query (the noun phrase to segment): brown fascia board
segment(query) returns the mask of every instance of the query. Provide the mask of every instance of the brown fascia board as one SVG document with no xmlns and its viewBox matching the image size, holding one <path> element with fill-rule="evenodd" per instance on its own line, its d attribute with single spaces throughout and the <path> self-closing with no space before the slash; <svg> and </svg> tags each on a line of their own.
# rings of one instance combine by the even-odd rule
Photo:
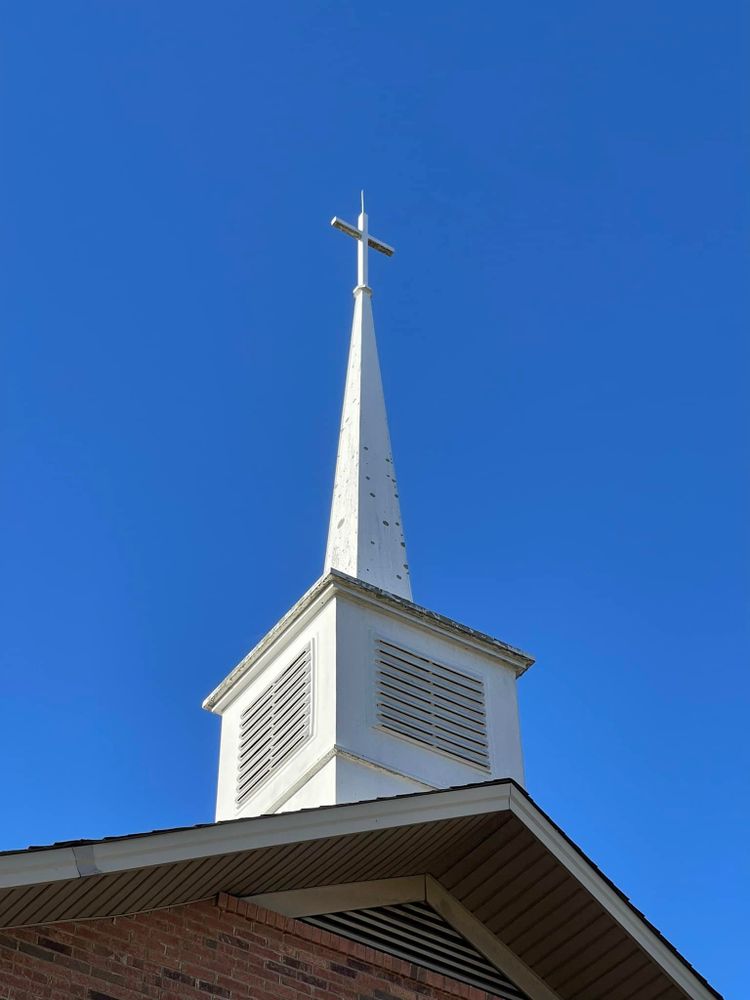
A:
<svg viewBox="0 0 750 1000">
<path fill-rule="evenodd" d="M 519 677 L 534 663 L 533 657 L 523 651 L 487 634 L 369 584 L 332 569 L 314 584 L 205 699 L 202 708 L 214 712 L 235 686 L 248 672 L 263 654 L 295 623 L 304 621 L 308 615 L 320 609 L 336 594 L 344 595 L 360 603 L 384 607 L 407 619 L 418 622 L 462 643 L 474 646 L 482 652 L 499 660 Z"/>
</svg>

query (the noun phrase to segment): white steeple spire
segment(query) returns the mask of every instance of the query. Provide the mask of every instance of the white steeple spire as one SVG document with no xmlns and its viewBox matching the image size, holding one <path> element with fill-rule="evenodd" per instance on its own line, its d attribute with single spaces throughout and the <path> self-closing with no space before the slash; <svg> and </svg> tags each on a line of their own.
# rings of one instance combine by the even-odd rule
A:
<svg viewBox="0 0 750 1000">
<path fill-rule="evenodd" d="M 354 292 L 355 304 L 324 573 L 335 569 L 409 600 L 412 596 L 400 510 L 398 489 L 391 450 L 375 335 L 368 275 L 368 247 L 392 257 L 394 249 L 369 235 L 363 192 L 357 227 L 335 217 L 330 224 L 357 240 L 358 279 Z"/>
<path fill-rule="evenodd" d="M 515 679 L 533 662 L 525 653 L 413 603 L 375 336 L 367 268 L 369 247 L 391 256 L 393 249 L 370 236 L 363 200 L 356 227 L 335 218 L 331 224 L 357 240 L 358 277 L 324 574 L 234 669 L 203 704 L 222 717 L 217 820 L 367 800 L 508 777 L 524 783 Z"/>
</svg>

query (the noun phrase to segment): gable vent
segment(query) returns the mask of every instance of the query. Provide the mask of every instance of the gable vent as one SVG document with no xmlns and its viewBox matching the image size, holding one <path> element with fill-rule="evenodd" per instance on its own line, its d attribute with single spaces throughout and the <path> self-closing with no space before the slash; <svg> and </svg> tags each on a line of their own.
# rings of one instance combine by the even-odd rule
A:
<svg viewBox="0 0 750 1000">
<path fill-rule="evenodd" d="M 241 715 L 237 793 L 237 804 L 241 805 L 251 793 L 272 771 L 289 757 L 311 733 L 311 649 L 309 645 L 245 710 Z"/>
<path fill-rule="evenodd" d="M 413 653 L 379 638 L 376 647 L 377 679 L 377 723 L 385 729 L 487 770 L 490 766 L 487 732 L 484 686 L 482 680 Z"/>
<path fill-rule="evenodd" d="M 528 1000 L 526 994 L 522 991 L 425 903 L 399 905 L 302 917 L 305 922 L 395 956 L 476 987 L 504 1000 Z"/>
</svg>

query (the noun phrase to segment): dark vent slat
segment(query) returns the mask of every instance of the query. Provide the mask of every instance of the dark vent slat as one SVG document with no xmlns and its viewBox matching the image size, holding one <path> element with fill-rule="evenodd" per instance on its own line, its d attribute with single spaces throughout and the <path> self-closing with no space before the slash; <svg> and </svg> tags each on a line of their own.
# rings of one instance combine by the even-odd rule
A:
<svg viewBox="0 0 750 1000">
<path fill-rule="evenodd" d="M 286 718 L 283 723 L 274 729 L 274 739 L 270 749 L 271 756 L 277 757 L 288 741 L 300 727 L 306 727 L 306 719 L 304 710 L 309 699 L 306 699 L 297 706 L 294 714 Z"/>
<path fill-rule="evenodd" d="M 452 718 L 443 711 L 423 709 L 421 705 L 410 704 L 399 698 L 394 698 L 388 691 L 382 691 L 381 697 L 390 711 L 418 719 L 430 726 L 435 719 L 435 725 L 441 728 L 445 727 L 449 733 L 458 735 L 484 746 L 483 733 L 483 725 L 470 725 L 457 718 Z M 460 727 L 460 734 L 455 728 Z"/>
<path fill-rule="evenodd" d="M 445 708 L 462 713 L 471 719 L 484 719 L 484 700 L 464 698 L 460 693 L 452 691 L 450 688 L 438 683 L 428 674 L 412 674 L 383 660 L 379 660 L 381 674 L 391 683 L 407 690 L 430 692 L 430 700 L 440 703 Z"/>
<path fill-rule="evenodd" d="M 238 782 L 238 788 L 244 790 L 249 783 L 257 783 L 255 779 L 257 775 L 264 774 L 280 764 L 306 736 L 306 726 L 304 720 L 300 720 L 299 726 L 289 734 L 285 734 L 285 741 L 278 753 L 274 753 L 273 748 L 268 751 L 251 771 L 246 769 Z"/>
<path fill-rule="evenodd" d="M 398 659 L 414 668 L 424 669 L 432 673 L 443 674 L 449 681 L 451 685 L 470 688 L 475 691 L 481 688 L 481 681 L 467 675 L 462 672 L 419 655 L 405 650 L 382 639 L 380 643 L 381 652 L 385 655 L 392 655 L 394 659 Z"/>
<path fill-rule="evenodd" d="M 423 720 L 400 711 L 394 710 L 386 704 L 381 704 L 381 716 L 399 722 L 402 726 L 415 728 L 423 734 L 433 738 L 436 742 L 445 743 L 467 752 L 482 757 L 486 756 L 484 743 L 473 739 L 469 742 L 473 745 L 466 745 L 466 737 L 461 733 L 454 733 L 444 727 L 433 720 Z"/>
<path fill-rule="evenodd" d="M 384 927 L 389 928 L 395 940 L 399 940 L 418 954 L 426 950 L 440 952 L 448 965 L 455 966 L 457 957 L 466 969 L 475 969 L 478 975 L 483 975 L 486 969 L 487 961 L 476 950 L 448 925 L 443 922 L 436 914 L 436 920 L 426 920 L 423 914 L 415 907 L 411 912 L 404 907 L 404 914 L 408 913 L 408 924 L 404 919 L 404 915 L 390 913 L 388 907 L 375 910 L 362 910 L 357 912 L 357 919 L 362 926 L 370 925 L 379 929 L 382 934 Z"/>
<path fill-rule="evenodd" d="M 277 741 L 276 736 L 265 746 L 260 748 L 258 759 L 253 758 L 241 771 L 238 781 L 238 791 L 247 792 L 249 786 L 254 787 L 259 784 L 261 779 L 290 754 L 306 735 L 306 725 L 304 720 L 300 720 L 299 730 L 291 732 L 291 737 L 277 752 L 273 752 Z"/>
<path fill-rule="evenodd" d="M 256 722 L 254 717 L 249 718 L 245 724 L 245 728 L 249 731 L 246 737 L 240 743 L 240 760 L 241 760 L 254 752 L 258 741 L 269 736 L 273 729 L 272 718 L 270 712 L 264 717 L 262 717 Z"/>
<path fill-rule="evenodd" d="M 271 700 L 274 696 L 278 697 L 291 680 L 297 677 L 300 672 L 304 672 L 309 656 L 309 652 L 305 651 L 290 664 L 279 678 L 246 708 L 242 714 L 243 721 L 258 708 L 262 708 L 267 701 Z"/>
<path fill-rule="evenodd" d="M 288 737 L 287 742 L 281 751 L 273 755 L 272 764 L 272 768 L 277 766 L 282 763 L 307 736 L 307 725 L 301 723 Z"/>
<path fill-rule="evenodd" d="M 245 762 L 241 768 L 238 778 L 238 789 L 239 797 L 243 799 L 260 781 L 288 756 L 307 735 L 307 725 L 302 719 L 297 729 L 280 736 L 274 734 L 270 737 L 269 741 L 258 748 L 257 754 Z M 289 741 L 276 750 L 277 743 L 280 738 L 287 738 Z M 301 706 L 306 712 L 306 705 Z"/>
<path fill-rule="evenodd" d="M 247 758 L 253 756 L 258 752 L 259 744 L 265 743 L 273 738 L 273 742 L 277 742 L 281 737 L 283 728 L 288 720 L 290 711 L 292 722 L 298 713 L 300 699 L 292 705 L 287 705 L 277 708 L 275 712 L 270 712 L 265 720 L 259 721 L 257 733 L 251 740 L 245 742 L 240 755 L 241 766 Z M 253 724 L 248 721 L 248 725 Z"/>
<path fill-rule="evenodd" d="M 312 686 L 311 651 L 309 645 L 242 713 L 240 726 L 237 787 L 236 799 L 239 805 L 281 764 L 307 739 L 311 731 Z"/>
<path fill-rule="evenodd" d="M 486 771 L 490 768 L 484 688 L 483 679 L 465 674 L 381 639 L 377 641 L 376 663 L 377 705 L 377 721 L 382 728 Z"/>
<path fill-rule="evenodd" d="M 486 771 L 490 768 L 489 746 L 485 708 L 484 683 L 480 677 L 474 677 L 410 651 L 384 639 L 378 639 L 376 649 L 377 720 L 382 728 Z"/>
<path fill-rule="evenodd" d="M 434 692 L 435 696 L 443 699 L 450 705 L 459 705 L 469 713 L 476 712 L 483 715 L 483 699 L 482 692 L 458 687 L 449 679 L 443 678 L 439 674 L 421 669 L 417 670 L 410 669 L 402 662 L 395 663 L 387 658 L 380 657 L 378 661 L 381 669 L 395 681 L 400 681 L 409 685 L 415 684 L 419 687 L 427 686 Z"/>
<path fill-rule="evenodd" d="M 415 689 L 414 685 L 400 683 L 388 674 L 379 673 L 379 685 L 384 695 L 406 704 L 415 710 L 436 714 L 445 719 L 455 719 L 456 723 L 472 730 L 478 729 L 483 730 L 486 726 L 486 718 L 483 714 L 466 711 L 462 706 L 441 697 L 439 693 L 433 689 L 425 688 Z"/>
<path fill-rule="evenodd" d="M 290 713 L 298 708 L 300 700 L 309 694 L 309 683 L 306 683 L 295 689 L 285 701 L 280 698 L 274 698 L 274 712 L 267 711 L 265 718 L 256 719 L 255 715 L 248 718 L 245 724 L 248 729 L 253 730 L 241 743 L 241 758 L 252 752 L 259 741 L 265 738 L 270 729 L 274 729 L 277 733 Z"/>
<path fill-rule="evenodd" d="M 485 717 L 483 713 L 465 713 L 454 704 L 439 697 L 433 697 L 432 701 L 427 697 L 420 695 L 409 689 L 408 685 L 401 685 L 394 681 L 391 676 L 381 672 L 380 682 L 384 695 L 401 702 L 416 710 L 428 711 L 432 708 L 437 716 L 447 719 L 455 719 L 457 723 L 471 730 L 481 729 L 485 724 Z"/>
<path fill-rule="evenodd" d="M 384 716 L 379 716 L 381 725 L 386 729 L 408 738 L 423 745 L 440 750 L 452 756 L 458 757 L 464 761 L 488 769 L 487 758 L 474 755 L 462 748 L 449 744 L 444 745 L 441 741 L 436 739 L 430 734 L 423 734 L 410 727 L 401 725 L 396 721 Z"/>
<path fill-rule="evenodd" d="M 267 705 L 271 702 L 272 694 L 270 688 L 268 691 L 249 706 L 242 714 L 242 721 L 243 723 L 251 717 L 262 716 L 263 713 Z"/>
<path fill-rule="evenodd" d="M 426 680 L 437 689 L 446 692 L 449 700 L 465 704 L 468 708 L 483 709 L 483 692 L 481 682 L 472 680 L 471 686 L 457 684 L 452 678 L 443 676 L 437 670 L 431 671 L 415 664 L 411 664 L 404 660 L 381 654 L 379 662 L 391 672 L 397 673 L 408 679 Z"/>
<path fill-rule="evenodd" d="M 446 952 L 442 944 L 426 943 L 406 927 L 399 933 L 391 926 L 356 919 L 361 915 L 346 914 L 345 918 L 339 913 L 326 918 L 327 923 L 318 923 L 346 936 L 353 936 L 370 947 L 396 955 L 406 960 L 430 967 L 452 978 L 471 983 L 495 993 L 498 987 L 487 974 L 481 960 L 471 965 L 461 960 L 451 961 L 452 956 Z"/>
<path fill-rule="evenodd" d="M 349 938 L 489 992 L 505 1000 L 528 1000 L 525 994 L 425 903 L 413 903 L 312 916 L 303 918 L 306 922 Z"/>
<path fill-rule="evenodd" d="M 288 668 L 278 680 L 275 696 L 280 699 L 284 698 L 289 688 L 294 686 L 306 677 L 307 660 L 305 659 Z"/>
</svg>

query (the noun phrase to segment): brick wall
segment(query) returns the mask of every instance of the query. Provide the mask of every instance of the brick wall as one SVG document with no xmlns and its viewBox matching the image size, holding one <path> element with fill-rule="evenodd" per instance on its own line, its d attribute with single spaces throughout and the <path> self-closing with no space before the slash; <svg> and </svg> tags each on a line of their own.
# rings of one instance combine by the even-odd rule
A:
<svg viewBox="0 0 750 1000">
<path fill-rule="evenodd" d="M 55 924 L 0 932 L 0 999 L 5 1000 L 215 1000 L 363 1000 L 485 1000 L 491 995 L 321 930 L 222 895 L 218 899 L 132 916 Z"/>
</svg>

